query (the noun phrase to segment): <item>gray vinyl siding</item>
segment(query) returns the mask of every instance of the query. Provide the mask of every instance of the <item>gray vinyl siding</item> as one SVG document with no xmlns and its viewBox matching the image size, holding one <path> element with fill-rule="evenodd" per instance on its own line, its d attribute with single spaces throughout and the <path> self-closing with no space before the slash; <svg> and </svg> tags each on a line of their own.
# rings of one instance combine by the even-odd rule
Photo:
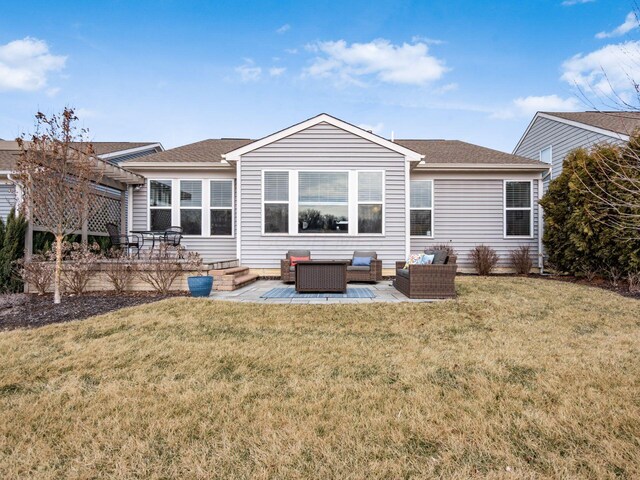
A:
<svg viewBox="0 0 640 480">
<path fill-rule="evenodd" d="M 514 153 L 529 158 L 539 160 L 540 150 L 552 145 L 552 179 L 557 177 L 561 173 L 563 162 L 568 153 L 577 148 L 583 147 L 587 148 L 599 143 L 607 142 L 614 143 L 622 143 L 619 139 L 546 118 L 539 117 L 535 121 L 520 145 Z"/>
<path fill-rule="evenodd" d="M 182 241 L 182 245 L 186 247 L 187 251 L 197 251 L 203 258 L 205 262 L 208 262 L 237 259 L 236 248 L 237 221 L 236 210 L 234 208 L 234 237 L 194 237 L 196 236 L 185 237 Z M 132 228 L 129 230 L 144 230 L 149 228 L 148 223 L 148 209 L 147 184 L 135 189 L 133 195 Z M 181 178 L 180 173 L 170 173 L 170 174 L 155 176 L 155 178 Z M 237 189 L 235 184 L 234 187 L 235 201 L 237 206 Z M 203 215 L 208 215 L 208 209 L 206 205 L 203 211 Z M 197 178 L 195 177 L 183 177 L 186 179 Z M 220 177 L 225 179 L 230 177 Z"/>
<path fill-rule="evenodd" d="M 0 216 L 5 222 L 12 207 L 14 207 L 16 199 L 15 196 L 15 189 L 14 185 L 10 184 L 0 184 Z"/>
<path fill-rule="evenodd" d="M 503 190 L 504 186 L 504 178 L 473 178 L 471 174 L 461 175 L 451 174 L 446 178 L 434 178 L 434 238 L 411 237 L 411 253 L 419 253 L 429 245 L 450 244 L 458 254 L 458 262 L 462 268 L 472 268 L 470 253 L 477 245 L 484 244 L 496 250 L 500 257 L 499 267 L 509 267 L 509 255 L 512 250 L 522 245 L 528 245 L 534 264 L 537 268 L 538 242 L 538 210 L 537 206 L 538 190 L 538 181 L 533 179 L 533 238 L 504 238 Z M 431 179 L 427 173 L 412 173 L 412 179 Z"/>
<path fill-rule="evenodd" d="M 375 250 L 382 261 L 384 268 L 393 268 L 393 262 L 405 257 L 405 157 L 400 154 L 326 123 L 321 123 L 243 155 L 241 161 L 241 264 L 254 268 L 274 269 L 279 267 L 281 260 L 289 249 L 309 249 L 313 259 L 351 258 L 354 250 Z M 356 170 L 385 170 L 385 235 L 366 235 L 350 236 L 339 234 L 262 235 L 262 171 L 271 169 Z"/>
</svg>

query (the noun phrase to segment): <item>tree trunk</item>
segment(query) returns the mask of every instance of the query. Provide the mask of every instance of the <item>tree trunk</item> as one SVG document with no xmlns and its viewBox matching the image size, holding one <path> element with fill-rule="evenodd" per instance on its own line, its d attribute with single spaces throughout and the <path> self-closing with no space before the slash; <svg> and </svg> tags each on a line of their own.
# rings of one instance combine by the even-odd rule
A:
<svg viewBox="0 0 640 480">
<path fill-rule="evenodd" d="M 54 304 L 58 304 L 61 303 L 61 293 L 60 293 L 62 266 L 62 258 L 63 254 L 62 249 L 62 244 L 65 236 L 56 236 L 56 261 L 54 279 Z"/>
</svg>

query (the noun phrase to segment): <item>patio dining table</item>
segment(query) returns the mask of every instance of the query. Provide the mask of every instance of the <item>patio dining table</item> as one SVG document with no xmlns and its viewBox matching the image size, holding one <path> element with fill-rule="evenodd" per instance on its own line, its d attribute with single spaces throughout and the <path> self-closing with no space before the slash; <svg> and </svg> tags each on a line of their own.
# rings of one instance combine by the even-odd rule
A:
<svg viewBox="0 0 640 480">
<path fill-rule="evenodd" d="M 157 239 L 158 241 L 165 236 L 166 230 L 131 230 L 130 233 L 132 234 L 139 235 L 145 240 L 151 240 L 151 250 L 153 250 Z"/>
</svg>

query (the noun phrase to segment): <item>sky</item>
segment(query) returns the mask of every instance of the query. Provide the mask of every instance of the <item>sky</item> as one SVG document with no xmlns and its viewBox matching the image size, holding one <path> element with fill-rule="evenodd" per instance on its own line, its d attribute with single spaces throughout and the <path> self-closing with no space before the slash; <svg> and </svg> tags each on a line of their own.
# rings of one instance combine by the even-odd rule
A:
<svg viewBox="0 0 640 480">
<path fill-rule="evenodd" d="M 204 139 L 226 137 L 259 138 L 320 113 L 327 113 L 386 137 L 458 139 L 505 151 L 512 151 L 536 110 L 562 111 L 607 108 L 611 94 L 631 102 L 635 97 L 631 79 L 640 79 L 640 40 L 633 0 L 543 0 L 301 1 L 63 1 L 49 2 L 0 0 L 0 138 L 10 139 L 33 130 L 35 112 L 50 114 L 72 106 L 94 141 L 160 141 L 167 149 Z"/>
</svg>

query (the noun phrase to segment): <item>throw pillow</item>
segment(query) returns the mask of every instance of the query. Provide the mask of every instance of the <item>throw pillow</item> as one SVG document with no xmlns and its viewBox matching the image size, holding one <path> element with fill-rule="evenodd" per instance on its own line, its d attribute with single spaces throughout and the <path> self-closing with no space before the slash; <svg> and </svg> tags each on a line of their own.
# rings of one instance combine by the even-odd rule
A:
<svg viewBox="0 0 640 480">
<path fill-rule="evenodd" d="M 352 266 L 363 266 L 370 267 L 371 265 L 372 258 L 370 257 L 354 257 L 352 261 Z"/>
<path fill-rule="evenodd" d="M 425 254 L 421 255 L 421 265 L 428 265 L 433 263 L 435 256 L 435 255 L 428 254 Z"/>
<path fill-rule="evenodd" d="M 407 259 L 405 264 L 404 269 L 408 269 L 409 265 L 413 265 L 420 264 L 422 256 L 422 254 L 411 254 Z"/>
<path fill-rule="evenodd" d="M 310 259 L 311 258 L 307 256 L 299 257 L 292 256 L 291 258 L 290 256 L 290 264 L 291 266 L 295 266 L 298 262 L 303 261 L 309 261 Z"/>
<path fill-rule="evenodd" d="M 435 264 L 441 265 L 445 264 L 448 255 L 446 250 L 425 250 L 424 253 L 430 255 L 434 255 L 434 259 L 432 263 Z"/>
</svg>

